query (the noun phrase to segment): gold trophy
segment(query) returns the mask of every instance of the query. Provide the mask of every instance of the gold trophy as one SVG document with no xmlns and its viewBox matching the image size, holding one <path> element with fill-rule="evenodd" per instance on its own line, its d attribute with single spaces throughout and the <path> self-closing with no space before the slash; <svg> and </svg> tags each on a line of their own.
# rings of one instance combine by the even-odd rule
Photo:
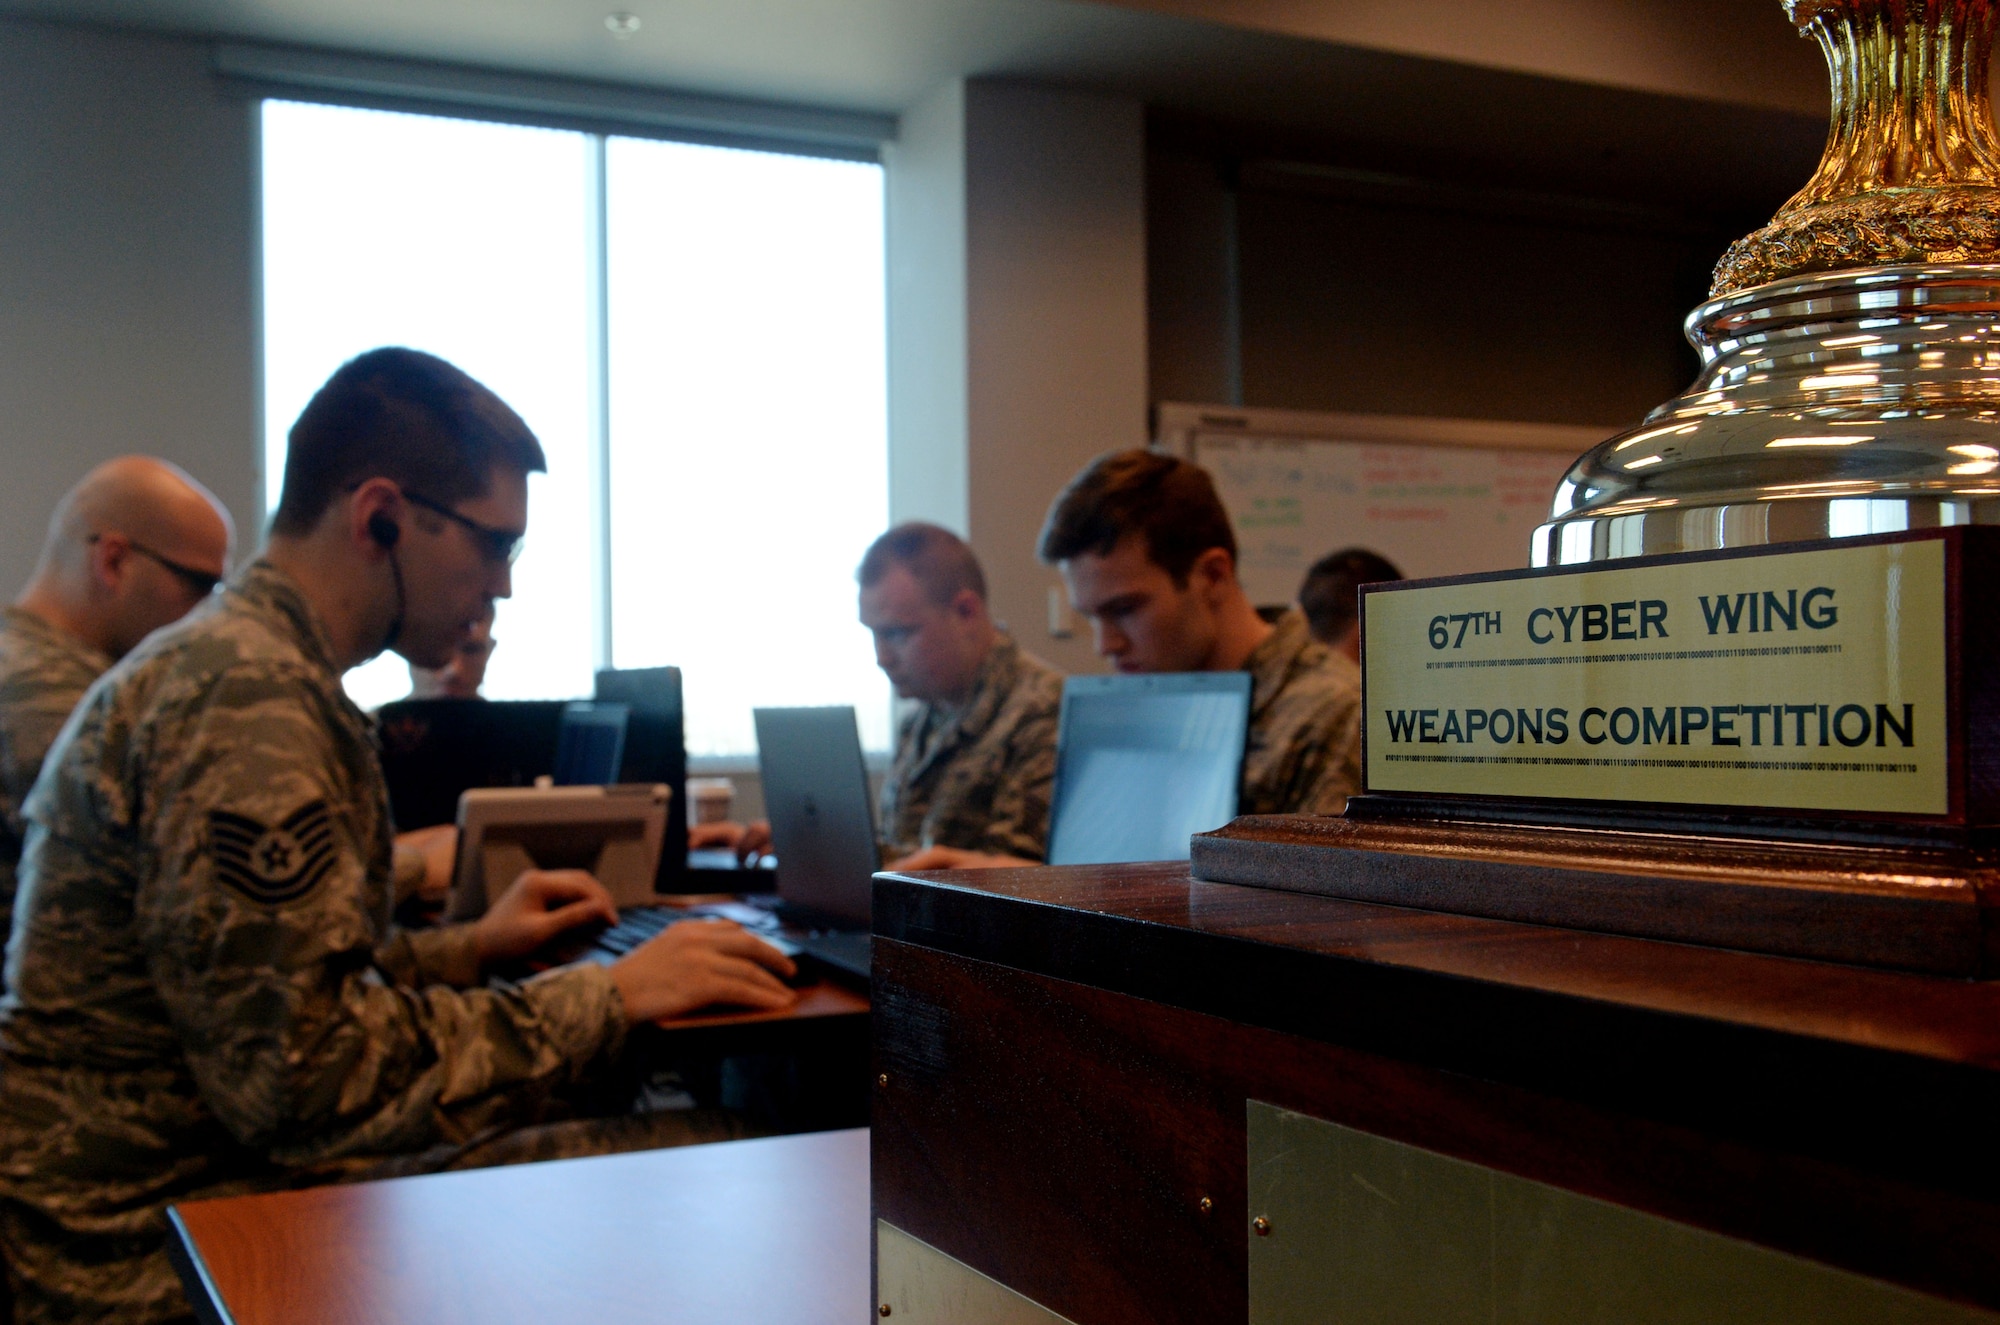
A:
<svg viewBox="0 0 2000 1325">
<path fill-rule="evenodd" d="M 1986 87 L 1997 0 L 1786 0 L 1787 13 L 1825 50 L 1832 78 L 1832 127 L 1819 171 L 1768 225 L 1732 246 L 1717 267 L 1710 299 L 1686 320 L 1703 369 L 1689 390 L 1581 458 L 1562 481 L 1525 571 L 1369 588 L 1363 595 L 1365 791 L 1341 818 L 1243 818 L 1193 844 L 1197 877 L 1448 911 L 1946 974 L 2000 975 L 2000 871 L 2000 529 L 2000 426 L 2000 151 Z"/>
<path fill-rule="evenodd" d="M 1789 16 L 1825 51 L 1832 83 L 1832 127 L 1819 169 L 1768 225 L 1734 244 L 1716 267 L 1709 300 L 1685 324 L 1704 366 L 1692 388 L 1581 458 L 1560 487 L 1551 520 L 1534 534 L 1532 565 L 1563 565 L 1640 555 L 1995 522 L 2000 488 L 2000 149 L 1987 88 L 1996 6 L 1985 0 L 1785 0 Z"/>
</svg>

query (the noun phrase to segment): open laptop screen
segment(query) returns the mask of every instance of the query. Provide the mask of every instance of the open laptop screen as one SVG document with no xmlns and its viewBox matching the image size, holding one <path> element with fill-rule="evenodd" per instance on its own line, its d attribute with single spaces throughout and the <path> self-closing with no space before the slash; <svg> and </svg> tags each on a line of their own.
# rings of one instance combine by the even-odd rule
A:
<svg viewBox="0 0 2000 1325">
<path fill-rule="evenodd" d="M 614 781 L 629 783 L 664 783 L 671 789 L 666 836 L 668 843 L 685 843 L 687 830 L 686 771 L 681 673 L 677 667 L 664 666 L 638 669 L 603 669 L 595 674 L 594 700 L 625 705 L 629 710 L 620 771 Z M 671 848 L 661 853 L 658 892 L 702 891 L 689 880 L 686 852 Z"/>
<path fill-rule="evenodd" d="M 1245 672 L 1070 677 L 1065 684 L 1058 740 L 1058 759 L 1048 863 L 1077 864 L 1188 859 L 1191 835 L 1220 827 L 1235 816 L 1247 731 L 1251 678 Z"/>
<path fill-rule="evenodd" d="M 461 793 L 474 788 L 529 786 L 539 777 L 553 773 L 565 701 L 490 701 L 473 698 L 394 701 L 377 711 L 383 773 L 389 789 L 395 825 L 399 832 L 455 822 Z"/>
<path fill-rule="evenodd" d="M 608 785 L 619 782 L 629 714 L 627 705 L 612 703 L 572 702 L 565 710 L 559 732 L 553 780 L 557 786 Z"/>
<path fill-rule="evenodd" d="M 864 927 L 870 919 L 871 877 L 879 865 L 868 781 L 853 707 L 754 708 L 762 786 L 777 862 L 777 882 L 780 898 L 788 906 Z"/>
</svg>

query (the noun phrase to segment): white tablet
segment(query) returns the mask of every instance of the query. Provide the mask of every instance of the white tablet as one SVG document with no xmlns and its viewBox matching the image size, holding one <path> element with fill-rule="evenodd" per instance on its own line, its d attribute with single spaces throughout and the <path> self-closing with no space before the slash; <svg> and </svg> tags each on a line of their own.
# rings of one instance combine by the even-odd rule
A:
<svg viewBox="0 0 2000 1325">
<path fill-rule="evenodd" d="M 457 814 L 458 843 L 447 917 L 453 921 L 474 920 L 526 869 L 583 869 L 603 883 L 619 908 L 658 903 L 654 889 L 671 791 L 664 783 L 602 786 L 470 789 L 462 794 Z"/>
</svg>

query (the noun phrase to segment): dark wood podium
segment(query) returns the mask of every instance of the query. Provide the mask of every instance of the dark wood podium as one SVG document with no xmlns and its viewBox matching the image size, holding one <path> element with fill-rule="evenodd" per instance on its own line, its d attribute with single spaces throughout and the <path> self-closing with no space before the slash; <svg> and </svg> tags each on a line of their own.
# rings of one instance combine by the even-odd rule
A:
<svg viewBox="0 0 2000 1325">
<path fill-rule="evenodd" d="M 877 877 L 873 1174 L 880 1302 L 899 1320 L 943 1319 L 941 1279 L 1012 1304 L 992 1319 L 1080 1322 L 1679 1320 L 1984 1320 L 2000 1303 L 2000 986 L 1193 880 L 1186 865 L 1135 865 Z"/>
</svg>

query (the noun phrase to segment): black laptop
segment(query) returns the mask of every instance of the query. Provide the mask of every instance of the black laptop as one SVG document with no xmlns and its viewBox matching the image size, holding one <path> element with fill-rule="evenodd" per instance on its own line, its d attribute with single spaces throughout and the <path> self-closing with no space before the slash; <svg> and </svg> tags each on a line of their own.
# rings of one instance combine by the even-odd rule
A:
<svg viewBox="0 0 2000 1325">
<path fill-rule="evenodd" d="M 617 781 L 636 784 L 664 784 L 671 789 L 666 832 L 669 848 L 662 852 L 656 890 L 662 894 L 733 890 L 734 885 L 713 886 L 691 878 L 687 853 L 670 845 L 686 841 L 688 807 L 685 798 L 686 760 L 684 737 L 682 674 L 675 666 L 628 669 L 602 669 L 595 674 L 594 700 L 626 706 L 627 719 Z"/>
<path fill-rule="evenodd" d="M 400 700 L 383 706 L 376 714 L 382 769 L 391 799 L 393 821 L 400 832 L 455 822 L 462 792 L 475 788 L 532 786 L 538 777 L 553 775 L 567 701 L 491 701 L 479 699 Z"/>
</svg>

